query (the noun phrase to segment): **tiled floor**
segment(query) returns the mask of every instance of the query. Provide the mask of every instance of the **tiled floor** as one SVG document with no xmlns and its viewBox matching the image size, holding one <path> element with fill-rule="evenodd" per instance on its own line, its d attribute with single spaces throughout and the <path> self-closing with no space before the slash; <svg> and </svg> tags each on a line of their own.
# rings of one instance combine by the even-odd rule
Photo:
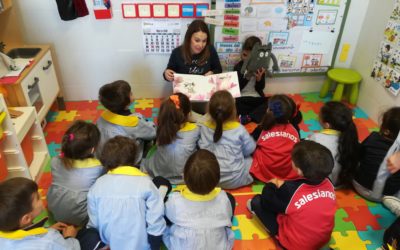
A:
<svg viewBox="0 0 400 250">
<path fill-rule="evenodd" d="M 380 204 L 366 201 L 351 190 L 336 191 L 338 208 L 336 213 L 334 229 L 331 240 L 324 249 L 328 248 L 349 250 L 366 249 L 375 249 L 381 245 L 384 230 L 394 221 L 395 216 Z M 246 201 L 256 194 L 261 192 L 263 186 L 260 182 L 232 191 L 237 203 L 233 224 L 233 228 L 236 240 L 234 249 L 255 249 L 259 250 L 270 249 L 278 249 L 270 236 L 265 232 L 260 224 L 246 209 Z M 46 140 L 52 157 L 59 153 L 61 137 L 66 129 L 72 121 L 79 119 L 95 122 L 103 110 L 97 101 L 66 102 L 66 111 L 50 111 L 47 117 L 48 123 L 45 129 Z M 301 103 L 301 109 L 304 120 L 300 127 L 302 139 L 313 132 L 321 129 L 318 120 L 319 109 L 329 98 L 320 99 L 317 92 L 307 94 L 297 94 L 292 96 L 297 103 Z M 355 106 L 354 111 L 356 124 L 358 129 L 360 140 L 364 139 L 370 132 L 377 129 L 377 125 L 360 109 Z M 156 120 L 160 99 L 138 99 L 131 108 L 151 119 Z M 39 183 L 41 193 L 44 199 L 51 181 L 50 167 L 48 165 Z"/>
</svg>

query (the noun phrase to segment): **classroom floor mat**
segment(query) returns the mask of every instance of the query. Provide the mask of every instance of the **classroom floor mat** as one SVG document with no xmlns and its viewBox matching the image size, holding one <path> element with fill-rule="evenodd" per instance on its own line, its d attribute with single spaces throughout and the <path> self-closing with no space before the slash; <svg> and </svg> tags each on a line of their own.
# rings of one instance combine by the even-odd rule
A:
<svg viewBox="0 0 400 250">
<path fill-rule="evenodd" d="M 381 204 L 367 201 L 359 196 L 352 190 L 341 190 L 336 192 L 337 198 L 337 210 L 335 218 L 335 225 L 330 242 L 322 249 L 339 249 L 344 250 L 353 249 L 375 249 L 382 245 L 383 231 L 395 220 L 395 216 Z M 237 205 L 232 228 L 236 239 L 234 247 L 235 250 L 268 250 L 281 249 L 276 243 L 274 239 L 268 235 L 257 218 L 247 211 L 246 202 L 256 194 L 262 193 L 263 183 L 256 182 L 251 185 L 234 190 L 228 190 L 235 197 Z M 79 119 L 95 122 L 104 109 L 97 101 L 82 101 L 78 102 L 66 102 L 66 111 L 57 111 L 54 107 L 47 115 L 47 125 L 44 130 L 51 157 L 58 155 L 60 151 L 60 144 L 63 133 L 72 122 Z M 329 97 L 322 99 L 318 97 L 318 93 L 308 93 L 291 95 L 296 102 L 301 104 L 300 109 L 303 114 L 303 121 L 300 125 L 302 139 L 310 134 L 321 129 L 318 120 L 318 113 L 324 102 L 329 101 Z M 370 132 L 378 130 L 378 125 L 368 117 L 364 111 L 357 107 L 352 106 L 354 113 L 354 120 L 358 129 L 360 141 L 367 137 Z M 137 99 L 131 106 L 132 110 L 139 113 L 156 122 L 158 110 L 161 103 L 161 99 Z M 39 181 L 40 193 L 46 202 L 46 194 L 51 181 L 50 164 L 45 169 Z M 45 211 L 38 219 L 49 214 Z M 50 216 L 49 225 L 54 222 Z"/>
</svg>

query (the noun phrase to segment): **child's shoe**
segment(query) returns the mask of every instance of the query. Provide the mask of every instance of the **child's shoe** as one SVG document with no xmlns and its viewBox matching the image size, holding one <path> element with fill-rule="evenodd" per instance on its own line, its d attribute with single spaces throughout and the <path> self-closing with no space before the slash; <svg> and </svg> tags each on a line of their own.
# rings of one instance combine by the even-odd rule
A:
<svg viewBox="0 0 400 250">
<path fill-rule="evenodd" d="M 384 196 L 382 199 L 383 204 L 393 213 L 398 217 L 400 216 L 400 199 L 394 196 Z"/>
<path fill-rule="evenodd" d="M 246 125 L 247 123 L 251 122 L 251 117 L 250 119 L 249 115 L 239 115 L 239 121 L 242 125 Z"/>
</svg>

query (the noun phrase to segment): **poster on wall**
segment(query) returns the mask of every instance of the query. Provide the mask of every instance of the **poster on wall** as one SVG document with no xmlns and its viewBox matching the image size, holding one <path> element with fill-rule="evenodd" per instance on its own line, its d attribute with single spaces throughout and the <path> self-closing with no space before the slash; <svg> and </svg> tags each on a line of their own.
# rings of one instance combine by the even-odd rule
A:
<svg viewBox="0 0 400 250">
<path fill-rule="evenodd" d="M 389 20 L 383 32 L 383 40 L 381 41 L 379 50 L 375 61 L 374 61 L 370 75 L 372 78 L 380 84 L 388 91 L 395 96 L 399 95 L 400 89 L 400 21 L 400 0 L 396 0 Z"/>
<path fill-rule="evenodd" d="M 240 1 L 240 8 L 228 8 L 226 4 L 239 1 L 227 0 L 216 0 L 216 9 L 224 12 L 224 16 L 214 18 L 221 20 L 232 20 L 232 16 L 238 17 L 235 20 L 235 27 L 219 26 L 215 26 L 214 39 L 215 43 L 221 42 L 236 41 L 243 43 L 245 39 L 251 36 L 256 36 L 260 38 L 263 44 L 272 43 L 273 47 L 272 52 L 280 59 L 279 64 L 283 65 L 279 74 L 285 73 L 314 72 L 326 72 L 332 64 L 334 60 L 335 50 L 341 28 L 345 15 L 345 10 L 350 1 L 340 0 L 255 0 L 240 0 Z M 226 61 L 228 56 L 221 57 Z"/>
<path fill-rule="evenodd" d="M 181 21 L 173 19 L 169 20 L 165 20 L 161 21 L 148 19 L 150 20 L 143 20 L 142 22 L 143 42 L 143 46 L 145 54 L 170 54 L 174 48 L 179 46 L 181 42 Z"/>
</svg>

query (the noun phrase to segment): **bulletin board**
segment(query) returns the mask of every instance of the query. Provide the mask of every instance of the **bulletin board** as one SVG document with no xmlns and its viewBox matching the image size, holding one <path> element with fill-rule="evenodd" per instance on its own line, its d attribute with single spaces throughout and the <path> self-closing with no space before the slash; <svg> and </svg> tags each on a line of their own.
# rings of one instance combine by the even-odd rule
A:
<svg viewBox="0 0 400 250">
<path fill-rule="evenodd" d="M 349 5 L 351 0 L 217 0 L 215 9 L 224 11 L 222 16 L 210 17 L 222 21 L 216 26 L 214 40 L 216 48 L 220 47 L 225 48 L 235 43 L 242 42 L 248 37 L 254 35 L 260 37 L 264 45 L 271 41 L 273 48 L 273 52 L 278 60 L 280 70 L 279 75 L 296 74 L 320 74 L 325 72 L 333 65 Z M 221 63 L 227 67 L 232 67 L 233 61 L 240 59 L 237 53 L 224 49 L 219 50 Z"/>
</svg>

